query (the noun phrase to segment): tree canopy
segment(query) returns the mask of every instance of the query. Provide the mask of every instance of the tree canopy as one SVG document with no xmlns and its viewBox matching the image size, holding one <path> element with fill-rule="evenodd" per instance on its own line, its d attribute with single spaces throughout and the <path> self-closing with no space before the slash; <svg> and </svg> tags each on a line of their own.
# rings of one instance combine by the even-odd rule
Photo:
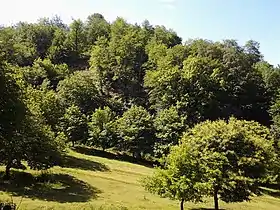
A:
<svg viewBox="0 0 280 210">
<path fill-rule="evenodd" d="M 249 200 L 251 193 L 257 193 L 258 185 L 264 181 L 271 182 L 267 175 L 273 176 L 279 174 L 280 136 L 280 67 L 272 65 L 265 60 L 260 50 L 260 43 L 251 39 L 244 43 L 229 39 L 215 41 L 200 39 L 183 39 L 174 31 L 163 26 L 151 25 L 147 19 L 141 24 L 131 23 L 120 17 L 110 22 L 101 14 L 96 13 L 88 16 L 86 20 L 74 19 L 67 25 L 57 16 L 50 18 L 42 18 L 33 23 L 20 22 L 13 25 L 0 27 L 0 164 L 5 165 L 7 178 L 12 167 L 22 167 L 23 163 L 37 170 L 49 168 L 57 164 L 67 146 L 83 145 L 114 152 L 120 155 L 128 155 L 135 159 L 143 159 L 155 162 L 162 167 L 146 185 L 149 190 L 163 196 L 183 201 L 199 201 L 206 196 L 213 196 L 217 207 L 219 198 L 227 202 Z M 160 157 L 167 161 L 161 166 Z M 276 177 L 275 182 L 280 182 Z"/>
<path fill-rule="evenodd" d="M 148 190 L 161 196 L 179 200 L 182 202 L 181 207 L 184 201 L 192 201 L 197 202 L 201 201 L 204 196 L 214 196 L 215 209 L 218 209 L 218 195 L 224 202 L 241 202 L 249 199 L 250 195 L 258 193 L 258 186 L 262 183 L 266 182 L 271 178 L 273 166 L 276 161 L 276 156 L 273 142 L 268 129 L 255 122 L 249 121 L 240 121 L 230 117 L 228 122 L 221 120 L 213 122 L 208 121 L 198 124 L 185 133 L 178 146 L 174 146 L 167 157 L 164 168 L 158 169 L 152 177 L 147 179 L 146 186 Z"/>
</svg>

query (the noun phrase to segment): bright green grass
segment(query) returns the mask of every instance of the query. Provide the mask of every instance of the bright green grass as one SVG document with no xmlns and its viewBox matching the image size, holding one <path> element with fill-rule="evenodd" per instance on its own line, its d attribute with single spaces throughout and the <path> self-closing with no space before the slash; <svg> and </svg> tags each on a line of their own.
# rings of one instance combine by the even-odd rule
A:
<svg viewBox="0 0 280 210">
<path fill-rule="evenodd" d="M 12 198 L 16 205 L 20 203 L 20 210 L 34 210 L 40 209 L 47 210 L 56 209 L 60 210 L 105 209 L 124 209 L 135 210 L 140 209 L 157 210 L 164 209 L 168 210 L 179 209 L 179 202 L 161 198 L 157 196 L 145 192 L 140 182 L 141 178 L 152 173 L 153 169 L 143 166 L 111 159 L 81 154 L 70 150 L 67 163 L 64 167 L 53 167 L 50 171 L 53 175 L 52 181 L 43 184 L 43 183 L 28 181 L 32 176 L 27 173 L 32 173 L 35 177 L 41 174 L 39 172 L 28 170 L 24 173 L 20 171 L 12 171 L 16 174 L 27 177 L 23 179 L 26 182 L 9 188 L 1 182 L 0 189 L 0 200 L 10 201 Z M 259 197 L 253 198 L 250 202 L 231 204 L 220 203 L 220 207 L 224 209 L 249 210 L 280 210 L 280 198 L 265 195 Z M 185 209 L 189 209 L 212 208 L 213 204 L 210 198 L 207 202 L 202 204 L 185 203 Z"/>
</svg>

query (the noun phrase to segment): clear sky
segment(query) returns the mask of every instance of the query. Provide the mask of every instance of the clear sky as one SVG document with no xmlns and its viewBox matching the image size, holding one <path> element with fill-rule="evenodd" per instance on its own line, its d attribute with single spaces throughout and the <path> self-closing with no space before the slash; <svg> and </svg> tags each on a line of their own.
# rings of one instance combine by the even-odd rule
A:
<svg viewBox="0 0 280 210">
<path fill-rule="evenodd" d="M 88 15 L 95 13 L 101 13 L 108 21 L 112 21 L 118 16 L 122 17 L 132 23 L 140 23 L 147 19 L 154 25 L 163 25 L 174 30 L 185 40 L 192 38 L 202 38 L 217 41 L 224 39 L 234 39 L 238 40 L 240 44 L 244 44 L 247 40 L 252 39 L 261 43 L 261 50 L 266 60 L 273 64 L 280 64 L 280 26 L 277 24 L 280 19 L 280 0 L 1 0 L 0 24 L 6 25 L 15 23 L 19 21 L 29 21 L 33 22 L 42 17 L 50 17 L 58 14 L 66 23 L 70 22 L 72 18 L 80 18 L 84 21 Z"/>
</svg>

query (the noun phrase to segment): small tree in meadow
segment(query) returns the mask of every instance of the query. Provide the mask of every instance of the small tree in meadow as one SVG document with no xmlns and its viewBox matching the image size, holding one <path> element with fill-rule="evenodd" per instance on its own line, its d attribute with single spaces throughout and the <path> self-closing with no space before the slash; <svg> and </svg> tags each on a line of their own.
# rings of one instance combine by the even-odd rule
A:
<svg viewBox="0 0 280 210">
<path fill-rule="evenodd" d="M 262 183 L 268 181 L 270 177 L 272 168 L 275 163 L 275 153 L 273 145 L 273 141 L 270 137 L 269 130 L 255 122 L 249 121 L 241 121 L 231 118 L 228 122 L 221 120 L 212 122 L 207 121 L 197 125 L 185 133 L 179 145 L 172 148 L 171 152 L 167 157 L 164 168 L 158 169 L 153 176 L 146 179 L 145 184 L 146 189 L 153 193 L 181 201 L 181 210 L 185 201 L 189 201 L 200 202 L 205 196 L 213 196 L 214 200 L 215 209 L 219 210 L 218 198 L 226 202 L 238 202 L 247 201 L 253 193 L 258 193 L 258 186 Z"/>
</svg>

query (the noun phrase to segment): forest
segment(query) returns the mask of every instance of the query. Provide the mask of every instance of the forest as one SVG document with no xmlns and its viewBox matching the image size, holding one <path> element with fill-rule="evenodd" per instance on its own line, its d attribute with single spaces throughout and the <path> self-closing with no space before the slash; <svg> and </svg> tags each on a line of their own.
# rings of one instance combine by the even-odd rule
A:
<svg viewBox="0 0 280 210">
<path fill-rule="evenodd" d="M 13 170 L 29 169 L 42 171 L 60 165 L 64 160 L 69 148 L 81 147 L 94 148 L 104 152 L 109 151 L 153 164 L 157 168 L 152 175 L 143 178 L 143 187 L 149 192 L 180 201 L 180 209 L 184 209 L 184 202 L 200 202 L 205 197 L 213 197 L 215 209 L 219 209 L 219 200 L 226 202 L 240 202 L 249 200 L 251 196 L 260 194 L 259 186 L 279 184 L 280 162 L 280 66 L 274 66 L 264 60 L 258 41 L 249 40 L 243 45 L 232 39 L 217 41 L 198 39 L 189 39 L 185 41 L 174 31 L 163 26 L 152 26 L 147 19 L 141 24 L 133 24 L 120 17 L 109 23 L 101 14 L 95 13 L 85 20 L 75 19 L 68 26 L 57 16 L 50 18 L 41 18 L 35 23 L 20 22 L 10 26 L 0 26 L 0 164 L 4 170 L 2 179 L 11 180 Z"/>
</svg>

